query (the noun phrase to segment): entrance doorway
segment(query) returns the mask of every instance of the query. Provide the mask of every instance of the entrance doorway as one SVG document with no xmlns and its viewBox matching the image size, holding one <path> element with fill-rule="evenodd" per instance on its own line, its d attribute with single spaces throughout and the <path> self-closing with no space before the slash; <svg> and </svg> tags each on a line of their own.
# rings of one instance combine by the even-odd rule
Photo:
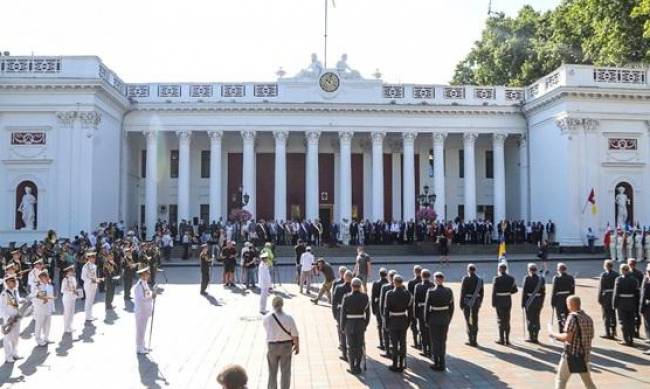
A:
<svg viewBox="0 0 650 389">
<path fill-rule="evenodd" d="M 330 232 L 333 215 L 333 209 L 332 205 L 320 205 L 319 210 L 319 218 L 320 222 L 323 227 L 323 238 L 326 243 L 331 240 Z"/>
</svg>

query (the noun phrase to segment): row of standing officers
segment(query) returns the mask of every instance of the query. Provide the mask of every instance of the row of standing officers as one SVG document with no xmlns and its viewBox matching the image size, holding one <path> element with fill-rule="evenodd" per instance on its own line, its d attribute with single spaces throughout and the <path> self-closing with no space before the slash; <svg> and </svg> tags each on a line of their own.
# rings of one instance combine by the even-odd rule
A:
<svg viewBox="0 0 650 389">
<path fill-rule="evenodd" d="M 445 276 L 440 271 L 433 274 L 428 270 L 415 265 L 413 278 L 407 281 L 394 270 L 379 269 L 379 279 L 374 282 L 369 296 L 362 292 L 362 279 L 353 278 L 353 273 L 344 267 L 340 268 L 340 278 L 333 284 L 332 312 L 338 328 L 341 357 L 350 364 L 349 372 L 359 374 L 365 362 L 365 331 L 370 321 L 371 310 L 375 316 L 380 343 L 378 347 L 386 352 L 382 356 L 393 359 L 389 370 L 400 372 L 406 368 L 407 330 L 411 329 L 415 348 L 421 350 L 421 355 L 432 359 L 431 368 L 438 371 L 446 371 L 446 344 L 449 327 L 455 310 L 454 295 L 451 289 L 444 284 Z M 622 274 L 613 271 L 613 261 L 605 261 L 605 272 L 601 274 L 598 300 L 602 307 L 606 338 L 615 338 L 617 312 L 622 327 L 624 344 L 632 345 L 640 325 L 640 316 L 645 319 L 647 335 L 650 335 L 650 265 L 647 277 L 634 268 L 635 264 L 633 260 L 621 267 Z M 531 263 L 523 280 L 520 301 L 528 342 L 539 343 L 540 317 L 546 295 L 546 282 L 535 264 Z M 512 298 L 519 290 L 515 278 L 508 273 L 508 264 L 502 261 L 498 266 L 498 275 L 493 278 L 492 306 L 496 310 L 499 334 L 495 342 L 501 345 L 510 345 Z M 477 275 L 477 267 L 471 263 L 461 282 L 459 305 L 465 319 L 468 339 L 466 345 L 478 347 L 479 311 L 484 299 L 484 280 Z M 569 312 L 566 302 L 568 296 L 575 294 L 575 280 L 564 263 L 557 265 L 557 275 L 553 278 L 551 296 L 552 318 L 562 333 Z"/>
</svg>

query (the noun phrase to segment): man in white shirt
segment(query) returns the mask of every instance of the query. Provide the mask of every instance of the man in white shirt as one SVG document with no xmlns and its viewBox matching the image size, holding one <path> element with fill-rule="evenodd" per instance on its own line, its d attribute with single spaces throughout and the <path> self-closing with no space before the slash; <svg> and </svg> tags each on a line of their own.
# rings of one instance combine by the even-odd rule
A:
<svg viewBox="0 0 650 389">
<path fill-rule="evenodd" d="M 277 374 L 279 365 L 281 372 L 281 378 L 280 389 L 289 389 L 291 378 L 291 366 L 292 350 L 297 355 L 299 352 L 299 340 L 298 331 L 293 318 L 289 315 L 283 312 L 283 299 L 277 295 L 272 301 L 273 311 L 265 316 L 263 320 L 263 324 L 266 332 L 268 347 L 267 358 L 269 369 L 269 376 L 268 389 L 277 389 Z"/>
<path fill-rule="evenodd" d="M 301 256 L 300 260 L 301 266 L 301 274 L 299 286 L 300 292 L 301 294 L 303 291 L 303 285 L 307 282 L 306 291 L 308 295 L 310 293 L 311 281 L 312 268 L 315 260 L 314 256 L 311 252 L 311 247 L 307 245 L 306 250 Z"/>
<path fill-rule="evenodd" d="M 85 320 L 88 322 L 95 320 L 92 314 L 92 311 L 98 284 L 101 280 L 97 278 L 97 267 L 95 263 L 96 257 L 96 251 L 87 251 L 84 255 L 86 262 L 82 268 L 81 276 L 85 297 L 84 309 L 85 311 Z"/>
</svg>

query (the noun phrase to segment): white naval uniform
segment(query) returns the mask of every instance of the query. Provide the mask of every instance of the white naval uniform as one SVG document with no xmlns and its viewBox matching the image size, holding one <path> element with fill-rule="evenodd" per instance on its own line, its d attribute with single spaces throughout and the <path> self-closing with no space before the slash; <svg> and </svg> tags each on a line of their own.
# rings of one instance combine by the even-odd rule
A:
<svg viewBox="0 0 650 389">
<path fill-rule="evenodd" d="M 153 312 L 153 294 L 147 282 L 140 279 L 134 287 L 134 310 L 136 325 L 136 353 L 143 353 L 147 352 L 145 345 L 145 334 L 148 321 Z"/>
<path fill-rule="evenodd" d="M 82 267 L 81 278 L 85 284 L 83 286 L 85 294 L 85 302 L 84 306 L 85 314 L 85 320 L 89 321 L 94 319 L 92 314 L 93 306 L 98 285 L 97 282 L 97 266 L 92 263 L 88 262 Z"/>
<path fill-rule="evenodd" d="M 620 235 L 616 237 L 616 251 L 617 255 L 616 255 L 618 262 L 622 262 L 625 261 L 624 255 L 624 251 L 623 251 L 625 239 L 624 235 Z"/>
<path fill-rule="evenodd" d="M 643 242 L 643 235 L 639 232 L 637 232 L 635 236 L 635 243 L 634 243 L 636 251 L 636 256 L 637 262 L 639 262 L 643 261 L 644 257 Z"/>
<path fill-rule="evenodd" d="M 53 287 L 49 282 L 48 284 L 38 283 L 34 287 L 30 295 L 33 305 L 33 312 L 35 323 L 35 339 L 38 345 L 45 345 L 49 340 L 49 336 L 51 321 L 51 317 L 54 310 L 54 291 Z M 36 297 L 39 292 L 44 292 L 48 299 L 46 302 L 41 299 Z"/>
<path fill-rule="evenodd" d="M 75 312 L 76 301 L 77 297 L 77 284 L 75 276 L 69 275 L 64 278 L 62 282 L 61 289 L 63 307 L 64 325 L 64 333 L 71 333 L 73 329 L 72 328 L 72 324 Z"/>
<path fill-rule="evenodd" d="M 39 282 L 38 277 L 38 273 L 42 272 L 41 271 L 41 270 L 34 268 L 28 272 L 28 285 L 29 289 L 28 289 L 30 293 L 36 288 L 36 286 Z"/>
<path fill-rule="evenodd" d="M 269 295 L 269 290 L 272 286 L 270 271 L 268 266 L 265 262 L 265 260 L 261 260 L 259 267 L 258 276 L 258 281 L 260 289 L 260 312 L 267 312 L 266 308 L 267 304 L 267 300 Z"/>
<path fill-rule="evenodd" d="M 16 306 L 20 301 L 19 293 L 17 287 L 12 290 L 7 289 L 5 283 L 5 289 L 0 294 L 0 314 L 5 322 L 18 313 Z M 5 352 L 5 360 L 8 362 L 13 362 L 15 357 L 17 357 L 17 347 L 20 336 L 20 319 L 14 325 L 11 331 L 3 337 L 3 348 Z"/>
</svg>

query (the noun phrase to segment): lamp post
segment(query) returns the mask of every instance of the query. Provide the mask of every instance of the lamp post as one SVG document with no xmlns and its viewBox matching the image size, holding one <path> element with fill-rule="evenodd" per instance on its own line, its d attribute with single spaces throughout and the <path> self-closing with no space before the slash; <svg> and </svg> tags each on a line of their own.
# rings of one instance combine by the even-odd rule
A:
<svg viewBox="0 0 650 389">
<path fill-rule="evenodd" d="M 417 196 L 417 200 L 420 207 L 423 208 L 433 207 L 435 203 L 436 198 L 436 194 L 434 193 L 429 194 L 430 187 L 426 184 L 423 188 L 423 193 L 422 193 Z"/>
<path fill-rule="evenodd" d="M 243 188 L 239 186 L 237 193 L 233 193 L 231 197 L 231 201 L 234 207 L 237 208 L 242 209 L 249 203 L 250 199 L 250 195 L 247 193 L 243 193 Z"/>
</svg>

